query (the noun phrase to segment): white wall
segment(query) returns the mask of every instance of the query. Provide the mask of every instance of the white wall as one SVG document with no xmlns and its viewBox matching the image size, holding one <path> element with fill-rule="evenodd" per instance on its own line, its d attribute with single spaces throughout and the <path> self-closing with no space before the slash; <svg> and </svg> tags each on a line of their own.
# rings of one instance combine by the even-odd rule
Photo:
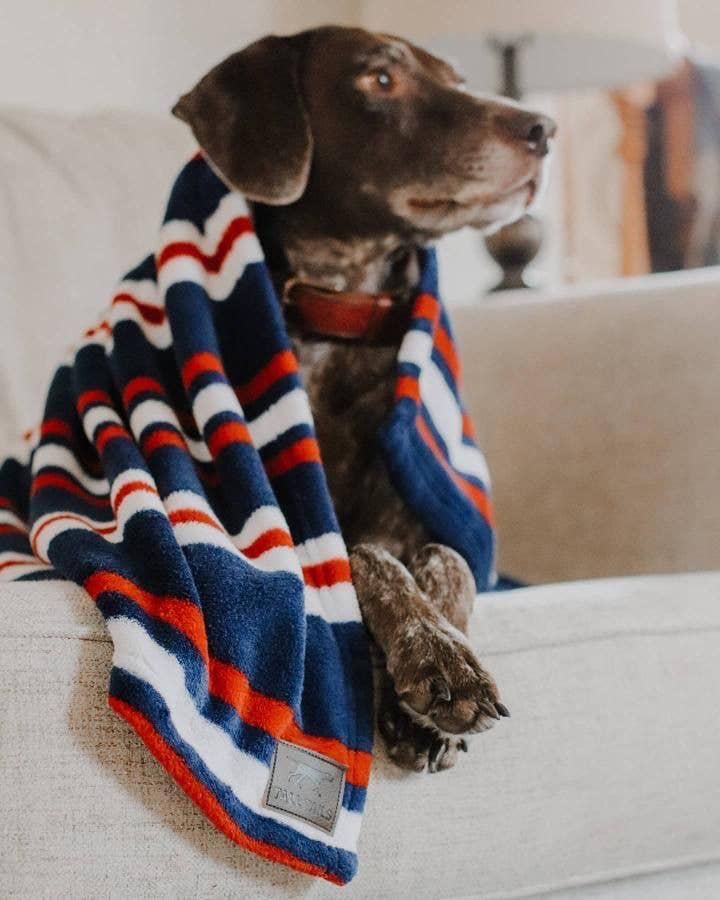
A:
<svg viewBox="0 0 720 900">
<path fill-rule="evenodd" d="M 221 58 L 267 32 L 289 33 L 326 22 L 349 23 L 358 14 L 364 0 L 148 0 L 0 0 L 0 105 L 19 105 L 65 112 L 76 112 L 107 108 L 137 109 L 167 115 L 176 98 Z M 441 272 L 445 296 L 451 303 L 472 300 L 498 280 L 498 272 L 475 231 L 467 230 L 441 241 Z M 558 228 L 549 228 L 547 245 L 539 266 L 545 282 L 555 280 L 559 271 Z M 557 223 L 557 169 L 544 207 Z"/>
<path fill-rule="evenodd" d="M 179 94 L 222 57 L 266 32 L 291 32 L 329 21 L 342 22 L 352 15 L 355 0 L 167 0 L 4 0 L 0 5 L 0 104 L 16 104 L 70 111 L 109 107 L 122 107 L 167 112 Z"/>
</svg>

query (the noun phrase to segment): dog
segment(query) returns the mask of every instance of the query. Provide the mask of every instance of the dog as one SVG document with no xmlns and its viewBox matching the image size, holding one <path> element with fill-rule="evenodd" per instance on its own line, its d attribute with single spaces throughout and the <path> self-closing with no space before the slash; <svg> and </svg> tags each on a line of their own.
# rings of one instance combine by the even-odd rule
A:
<svg viewBox="0 0 720 900">
<path fill-rule="evenodd" d="M 400 317 L 407 312 L 419 272 L 417 249 L 466 225 L 487 232 L 522 216 L 537 194 L 555 125 L 552 120 L 509 101 L 468 93 L 452 65 L 399 37 L 328 25 L 285 37 L 267 36 L 221 62 L 175 105 L 172 113 L 189 125 L 210 165 L 223 180 L 250 200 L 255 227 L 279 295 L 287 301 L 287 325 L 310 402 L 330 490 L 350 553 L 351 572 L 363 618 L 382 666 L 377 722 L 391 758 L 404 769 L 435 772 L 453 766 L 469 735 L 486 730 L 509 712 L 500 699 L 495 681 L 479 662 L 465 634 L 476 590 L 466 561 L 451 548 L 434 543 L 393 489 L 376 444 L 376 432 L 391 408 L 401 328 L 393 327 L 367 340 L 331 333 L 321 311 L 383 295 Z M 290 300 L 300 287 L 300 298 L 322 298 L 312 322 Z"/>
</svg>

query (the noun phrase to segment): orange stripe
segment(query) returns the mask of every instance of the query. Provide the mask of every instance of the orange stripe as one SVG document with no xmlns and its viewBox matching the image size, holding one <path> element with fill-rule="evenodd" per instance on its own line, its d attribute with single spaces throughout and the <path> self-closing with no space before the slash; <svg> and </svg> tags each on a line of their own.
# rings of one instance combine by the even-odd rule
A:
<svg viewBox="0 0 720 900">
<path fill-rule="evenodd" d="M 42 437 L 53 435 L 64 437 L 68 439 L 72 439 L 72 429 L 68 423 L 58 418 L 52 418 L 44 421 L 41 426 L 40 433 Z"/>
<path fill-rule="evenodd" d="M 171 446 L 175 446 L 187 451 L 187 446 L 182 436 L 176 431 L 169 428 L 158 428 L 145 438 L 142 443 L 143 453 L 147 457 L 162 447 Z"/>
<path fill-rule="evenodd" d="M 457 385 L 459 385 L 461 374 L 459 360 L 453 343 L 447 331 L 438 322 L 434 332 L 434 344 L 437 349 L 443 358 Z"/>
<path fill-rule="evenodd" d="M 114 296 L 111 302 L 112 306 L 123 302 L 129 302 L 139 311 L 143 319 L 151 324 L 158 325 L 163 323 L 165 319 L 165 311 L 163 307 L 150 304 L 140 301 L 129 293 L 123 292 Z"/>
<path fill-rule="evenodd" d="M 462 416 L 462 432 L 463 436 L 468 437 L 474 440 L 476 436 L 473 422 L 467 412 L 464 412 Z"/>
<path fill-rule="evenodd" d="M 87 491 L 75 483 L 68 477 L 58 473 L 46 472 L 38 474 L 33 480 L 31 487 L 31 495 L 34 496 L 41 490 L 45 488 L 52 487 L 58 488 L 74 495 L 80 498 L 91 505 L 102 508 L 108 508 L 110 504 L 109 498 L 95 495 Z"/>
<path fill-rule="evenodd" d="M 236 421 L 232 421 L 221 424 L 212 432 L 207 441 L 207 445 L 213 457 L 217 457 L 221 451 L 231 444 L 235 443 L 252 444 L 251 436 L 247 427 L 244 423 Z"/>
<path fill-rule="evenodd" d="M 130 599 L 146 612 L 156 618 L 171 625 L 186 636 L 199 652 L 207 665 L 208 659 L 208 648 L 203 616 L 201 610 L 191 602 L 177 597 L 157 595 L 140 588 L 131 581 L 117 574 L 105 571 L 100 571 L 90 576 L 84 583 L 85 588 L 95 601 L 102 592 L 117 592 Z"/>
<path fill-rule="evenodd" d="M 186 508 L 173 511 L 169 515 L 169 519 L 173 525 L 191 522 L 206 524 L 222 532 L 225 530 L 222 527 L 216 520 L 206 513 L 194 509 Z"/>
<path fill-rule="evenodd" d="M 273 737 L 286 739 L 305 747 L 322 753 L 349 767 L 346 776 L 348 782 L 361 787 L 368 786 L 372 757 L 368 752 L 351 750 L 336 739 L 305 734 L 297 725 L 291 707 L 284 702 L 255 691 L 244 674 L 233 666 L 211 658 L 209 666 L 210 693 L 229 704 L 246 723 L 265 731 Z"/>
<path fill-rule="evenodd" d="M 24 534 L 28 533 L 26 529 L 16 525 L 4 524 L 0 524 L 0 534 L 4 534 L 15 533 Z"/>
<path fill-rule="evenodd" d="M 281 546 L 293 547 L 293 542 L 291 536 L 282 529 L 270 529 L 263 533 L 245 548 L 241 548 L 241 552 L 250 559 L 255 559 L 268 550 Z"/>
<path fill-rule="evenodd" d="M 412 318 L 427 318 L 434 322 L 438 316 L 439 310 L 438 301 L 432 295 L 425 293 L 418 296 L 413 307 L 412 314 Z"/>
<path fill-rule="evenodd" d="M 122 394 L 123 403 L 126 409 L 129 408 L 135 397 L 141 392 L 150 391 L 164 395 L 164 388 L 157 380 L 149 377 L 140 376 L 132 379 L 124 388 Z"/>
<path fill-rule="evenodd" d="M 273 698 L 253 689 L 246 675 L 233 666 L 209 656 L 202 613 L 194 604 L 179 598 L 155 595 L 140 588 L 129 580 L 110 572 L 98 572 L 88 578 L 84 585 L 95 601 L 105 590 L 120 593 L 137 603 L 147 613 L 173 626 L 187 636 L 200 653 L 208 668 L 210 693 L 229 704 L 246 723 L 263 730 L 277 738 L 284 738 L 327 755 L 348 766 L 347 779 L 353 784 L 364 788 L 369 780 L 372 754 L 362 751 L 352 750 L 336 739 L 310 735 L 303 732 L 298 726 L 291 707 L 283 701 Z"/>
<path fill-rule="evenodd" d="M 110 333 L 112 329 L 107 321 L 104 320 L 95 327 L 87 329 L 84 333 L 84 337 L 92 337 L 99 331 L 105 331 Z"/>
<path fill-rule="evenodd" d="M 413 376 L 408 375 L 398 376 L 395 389 L 395 398 L 398 399 L 405 397 L 409 398 L 415 402 L 419 402 L 419 388 L 418 379 Z"/>
<path fill-rule="evenodd" d="M 302 568 L 304 583 L 312 587 L 319 588 L 342 582 L 351 582 L 351 572 L 348 560 L 339 558 L 324 561 L 320 563 L 308 566 Z"/>
<path fill-rule="evenodd" d="M 223 374 L 224 370 L 221 362 L 215 354 L 205 351 L 192 355 L 184 364 L 181 371 L 181 375 L 184 386 L 187 390 L 197 376 L 205 372 L 211 371 Z"/>
<path fill-rule="evenodd" d="M 236 844 L 273 861 L 311 875 L 322 877 L 339 885 L 343 883 L 337 876 L 320 867 L 307 862 L 292 854 L 273 845 L 252 837 L 242 830 L 228 814 L 210 790 L 201 783 L 177 752 L 164 740 L 148 719 L 130 705 L 111 695 L 108 702 L 111 708 L 133 728 L 154 756 L 176 782 L 217 828 Z"/>
<path fill-rule="evenodd" d="M 106 526 L 96 526 L 84 517 L 74 513 L 65 512 L 52 516 L 43 522 L 35 531 L 31 538 L 31 544 L 34 554 L 39 557 L 38 546 L 38 540 L 41 533 L 50 525 L 57 521 L 68 519 L 80 522 L 95 533 L 104 535 L 112 533 L 117 528 L 114 522 Z"/>
<path fill-rule="evenodd" d="M 122 426 L 114 423 L 108 423 L 107 425 L 103 425 L 96 431 L 95 440 L 95 444 L 99 453 L 103 452 L 107 443 L 113 439 L 120 438 L 131 440 L 130 436 L 126 429 Z"/>
<path fill-rule="evenodd" d="M 92 403 L 96 402 L 111 406 L 112 402 L 110 397 L 105 391 L 99 390 L 88 390 L 79 395 L 76 402 L 76 406 L 80 415 L 82 416 L 87 406 Z"/>
<path fill-rule="evenodd" d="M 115 497 L 113 504 L 114 511 L 117 511 L 120 505 L 127 495 L 139 491 L 144 491 L 157 496 L 158 492 L 153 486 L 149 485 L 145 482 L 139 481 L 135 481 L 126 484 L 120 489 Z"/>
<path fill-rule="evenodd" d="M 494 525 L 494 513 L 490 499 L 481 489 L 464 478 L 451 467 L 420 414 L 419 414 L 416 420 L 417 428 L 424 440 L 445 470 L 459 487 L 469 498 L 490 525 Z"/>
<path fill-rule="evenodd" d="M 14 566 L 29 565 L 35 565 L 42 564 L 40 560 L 11 560 L 1 563 L 0 564 L 0 571 L 6 568 Z"/>
<path fill-rule="evenodd" d="M 197 259 L 208 272 L 216 274 L 220 271 L 225 260 L 232 249 L 237 239 L 246 233 L 252 232 L 252 225 L 248 216 L 241 216 L 234 219 L 229 223 L 219 242 L 215 251 L 211 256 L 203 253 L 197 245 L 188 241 L 182 241 L 170 243 L 163 248 L 157 258 L 157 265 L 158 269 L 173 258 L 180 256 L 187 256 Z"/>
<path fill-rule="evenodd" d="M 283 350 L 274 356 L 266 366 L 255 376 L 245 384 L 236 388 L 236 393 L 241 404 L 248 404 L 256 400 L 275 383 L 281 378 L 298 370 L 297 361 L 293 353 L 289 350 Z"/>
<path fill-rule="evenodd" d="M 12 501 L 8 498 L 0 495 L 0 507 L 4 508 L 9 509 L 14 512 L 17 512 L 16 508 Z"/>
<path fill-rule="evenodd" d="M 306 437 L 299 440 L 269 459 L 264 463 L 267 474 L 271 478 L 278 477 L 297 465 L 310 462 L 321 462 L 320 452 L 315 438 Z"/>
</svg>

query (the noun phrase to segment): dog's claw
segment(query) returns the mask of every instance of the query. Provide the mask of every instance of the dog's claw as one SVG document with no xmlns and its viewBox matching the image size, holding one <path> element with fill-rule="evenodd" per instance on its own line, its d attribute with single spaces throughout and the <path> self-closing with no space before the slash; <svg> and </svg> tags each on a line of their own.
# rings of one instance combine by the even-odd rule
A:
<svg viewBox="0 0 720 900">
<path fill-rule="evenodd" d="M 506 706 L 499 701 L 495 701 L 495 707 L 500 716 L 505 717 L 510 717 L 510 712 Z"/>
<path fill-rule="evenodd" d="M 435 773 L 439 771 L 440 762 L 445 754 L 446 748 L 446 741 L 443 739 L 437 739 L 431 746 L 431 747 L 428 759 L 428 771 L 431 773 Z"/>
<path fill-rule="evenodd" d="M 463 751 L 464 752 L 468 752 L 468 747 L 467 743 L 465 739 L 460 739 L 457 744 L 458 749 Z"/>
</svg>

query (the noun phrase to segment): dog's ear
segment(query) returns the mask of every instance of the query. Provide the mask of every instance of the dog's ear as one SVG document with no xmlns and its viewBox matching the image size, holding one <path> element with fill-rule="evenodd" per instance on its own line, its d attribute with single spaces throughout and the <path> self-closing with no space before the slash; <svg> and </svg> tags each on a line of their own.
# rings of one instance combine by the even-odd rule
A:
<svg viewBox="0 0 720 900">
<path fill-rule="evenodd" d="M 286 205 L 298 200 L 306 188 L 312 156 L 312 136 L 299 85 L 299 64 L 304 44 L 303 35 L 288 37 L 268 36 L 229 57 L 215 67 L 188 93 L 182 96 L 171 112 L 189 125 L 208 160 L 227 183 L 251 199 L 273 205 Z"/>
</svg>

